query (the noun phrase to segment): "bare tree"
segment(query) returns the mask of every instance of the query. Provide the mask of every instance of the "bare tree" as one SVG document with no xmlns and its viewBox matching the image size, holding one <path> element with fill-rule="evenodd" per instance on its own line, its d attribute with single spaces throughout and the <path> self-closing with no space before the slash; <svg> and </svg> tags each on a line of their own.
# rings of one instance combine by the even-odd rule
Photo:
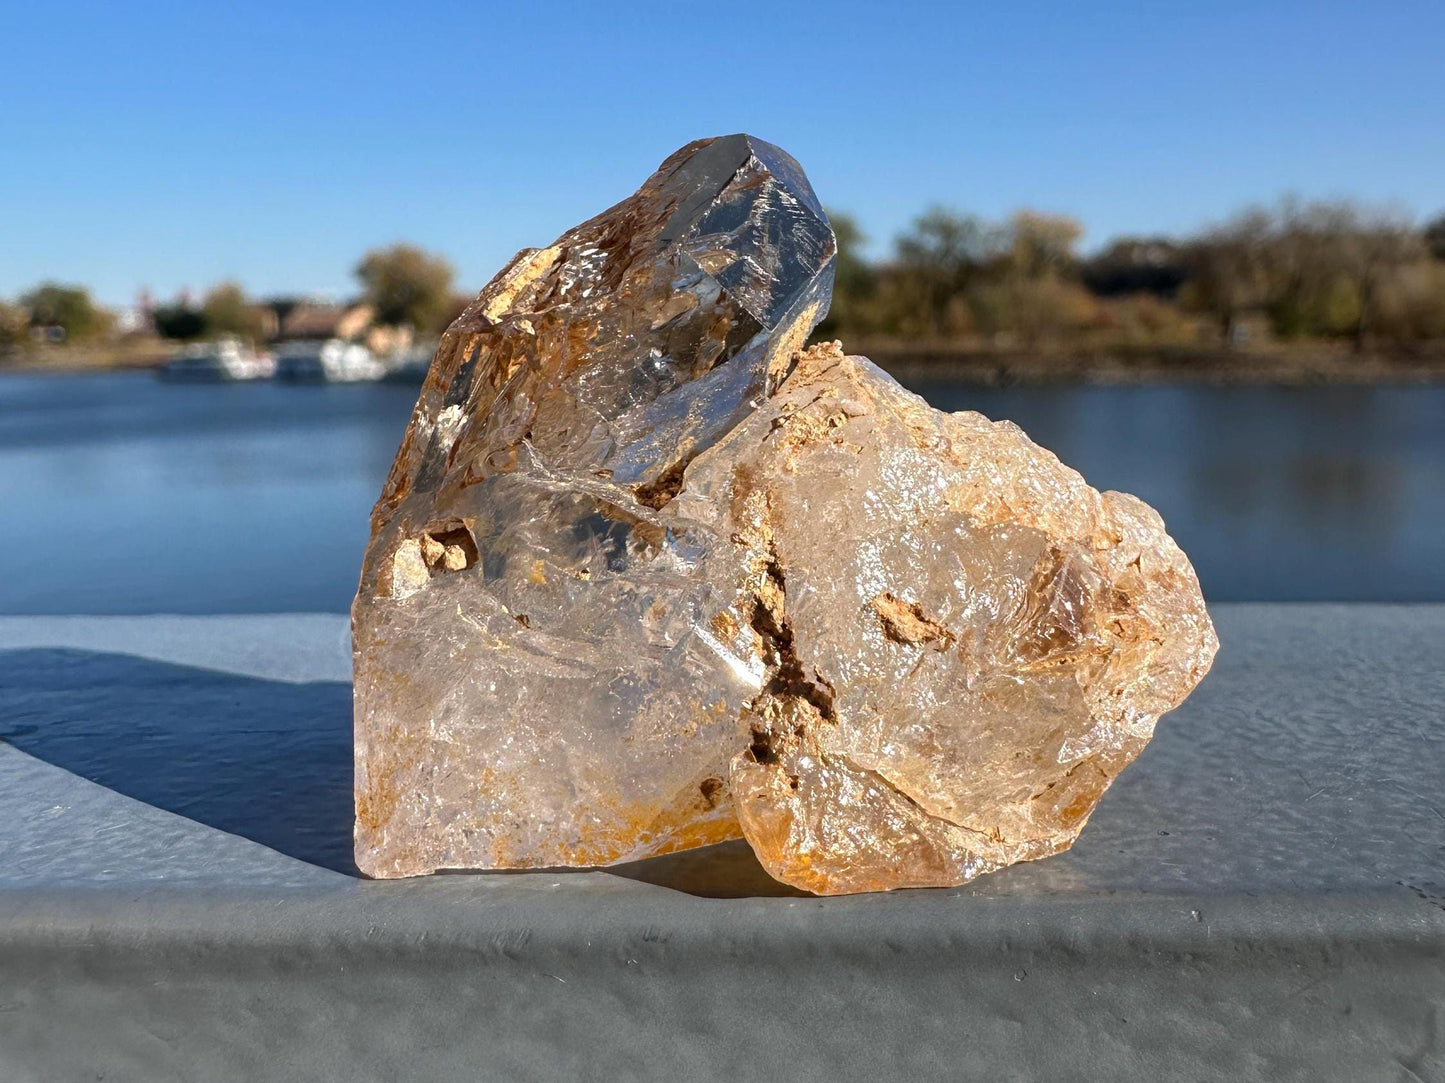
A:
<svg viewBox="0 0 1445 1083">
<path fill-rule="evenodd" d="M 1184 292 L 1187 303 L 1213 318 L 1226 349 L 1235 343 L 1239 318 L 1245 311 L 1265 303 L 1268 287 L 1268 245 L 1272 236 L 1272 215 L 1261 209 L 1252 209 L 1241 213 L 1225 223 L 1206 229 L 1201 237 L 1189 246 L 1187 255 L 1190 277 Z"/>
<path fill-rule="evenodd" d="M 941 337 L 949 332 L 949 315 L 954 299 L 965 294 L 998 246 L 998 232 L 976 216 L 962 215 L 942 207 L 934 207 L 916 220 L 911 231 L 898 238 L 896 245 L 899 266 L 910 290 L 925 307 L 923 323 L 931 334 Z"/>
<path fill-rule="evenodd" d="M 1081 288 L 1069 279 L 1077 268 L 1076 246 L 1083 233 L 1082 226 L 1071 217 L 1021 209 L 1013 215 L 1003 229 L 1001 251 L 994 277 L 997 314 L 1001 322 L 1017 333 L 1024 346 L 1034 347 L 1079 323 L 1089 303 Z"/>
<path fill-rule="evenodd" d="M 1354 285 L 1360 301 L 1353 336 L 1356 351 L 1362 351 L 1375 328 L 1380 294 L 1384 285 L 1398 275 L 1402 268 L 1420 259 L 1424 254 L 1424 245 L 1410 218 L 1398 211 L 1386 208 L 1361 213 L 1353 224 L 1355 228 L 1341 237 L 1342 261 L 1346 274 Z"/>
<path fill-rule="evenodd" d="M 1057 277 L 1072 269 L 1076 262 L 1075 248 L 1083 233 L 1083 226 L 1072 217 L 1024 209 L 1014 213 L 1005 228 L 1006 258 L 1011 271 L 1025 278 Z"/>
<path fill-rule="evenodd" d="M 1363 350 L 1375 328 L 1381 290 L 1406 266 L 1419 260 L 1425 254 L 1421 236 L 1408 215 L 1394 207 L 1363 205 L 1347 201 L 1318 201 L 1304 204 L 1288 199 L 1281 202 L 1271 253 L 1275 282 L 1276 324 L 1288 333 L 1349 334 L 1358 350 Z"/>
</svg>

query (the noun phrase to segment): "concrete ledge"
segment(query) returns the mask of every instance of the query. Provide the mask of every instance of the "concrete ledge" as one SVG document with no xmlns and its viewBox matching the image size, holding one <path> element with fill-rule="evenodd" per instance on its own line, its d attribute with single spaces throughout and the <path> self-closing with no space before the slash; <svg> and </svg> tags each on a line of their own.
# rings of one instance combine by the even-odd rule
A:
<svg viewBox="0 0 1445 1083">
<path fill-rule="evenodd" d="M 778 897 L 737 847 L 599 872 L 454 875 L 404 882 L 361 882 L 345 871 L 350 726 L 344 617 L 0 619 L 0 872 L 0 1079 L 959 1079 L 1445 1079 L 1445 606 L 1218 606 L 1222 650 L 1214 673 L 1113 788 L 1073 852 L 954 889 L 832 899 Z"/>
</svg>

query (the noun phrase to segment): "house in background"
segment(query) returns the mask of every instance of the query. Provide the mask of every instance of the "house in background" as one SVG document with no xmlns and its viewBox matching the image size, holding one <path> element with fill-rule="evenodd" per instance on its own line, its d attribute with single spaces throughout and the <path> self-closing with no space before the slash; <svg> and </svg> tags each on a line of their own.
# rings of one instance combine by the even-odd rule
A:
<svg viewBox="0 0 1445 1083">
<path fill-rule="evenodd" d="M 276 336 L 277 340 L 324 339 L 338 338 L 350 341 L 360 338 L 371 324 L 374 314 L 372 307 L 364 303 L 336 304 L 301 301 L 293 303 L 279 302 L 271 306 L 278 316 L 278 325 Z"/>
<path fill-rule="evenodd" d="M 268 336 L 279 342 L 340 340 L 351 343 L 360 343 L 377 356 L 387 356 L 405 352 L 412 345 L 413 335 L 412 328 L 387 326 L 374 324 L 374 308 L 362 302 L 336 304 L 322 302 L 277 300 L 267 306 L 277 320 L 275 331 Z"/>
</svg>

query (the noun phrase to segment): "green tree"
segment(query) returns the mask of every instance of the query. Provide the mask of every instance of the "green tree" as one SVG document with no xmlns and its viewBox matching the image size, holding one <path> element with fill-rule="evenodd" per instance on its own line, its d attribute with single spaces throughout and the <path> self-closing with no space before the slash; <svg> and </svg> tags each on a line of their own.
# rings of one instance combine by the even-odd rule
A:
<svg viewBox="0 0 1445 1083">
<path fill-rule="evenodd" d="M 376 323 L 394 326 L 406 324 L 425 332 L 440 330 L 450 309 L 454 271 L 447 261 L 413 245 L 396 244 L 388 248 L 369 251 L 354 271 L 364 288 L 365 300 L 374 308 Z"/>
<path fill-rule="evenodd" d="M 853 217 L 843 212 L 829 210 L 828 215 L 837 243 L 833 300 L 828 314 L 819 326 L 815 337 L 825 340 L 839 334 L 863 334 L 869 331 L 871 323 L 868 308 L 877 291 L 878 271 L 861 256 L 861 250 L 868 240 Z"/>
<path fill-rule="evenodd" d="M 203 299 L 201 310 L 204 324 L 204 333 L 210 335 L 229 334 L 251 339 L 259 338 L 262 328 L 262 316 L 251 303 L 240 286 L 233 282 L 224 282 L 212 288 Z"/>
<path fill-rule="evenodd" d="M 903 297 L 914 297 L 921 310 L 902 321 L 905 330 L 912 328 L 940 337 L 950 333 L 955 299 L 966 295 L 985 265 L 997 251 L 998 233 L 977 216 L 961 214 L 936 205 L 915 221 L 911 230 L 897 239 L 896 246 Z"/>
<path fill-rule="evenodd" d="M 201 337 L 207 331 L 205 313 L 183 297 L 168 304 L 157 306 L 152 314 L 152 320 L 158 334 L 165 338 L 175 340 L 189 340 Z"/>
<path fill-rule="evenodd" d="M 34 288 L 21 298 L 21 305 L 28 310 L 30 327 L 58 327 L 62 329 L 67 340 L 81 342 L 97 338 L 105 334 L 113 324 L 110 314 L 94 303 L 85 287 L 47 282 Z"/>
<path fill-rule="evenodd" d="M 1445 261 L 1445 212 L 1430 221 L 1423 230 L 1423 240 L 1432 258 L 1438 261 Z"/>
<path fill-rule="evenodd" d="M 868 239 L 852 216 L 842 212 L 830 212 L 829 217 L 834 230 L 837 244 L 837 260 L 836 283 L 847 292 L 858 295 L 865 295 L 876 286 L 876 274 L 872 266 L 862 258 L 861 251 Z"/>
</svg>

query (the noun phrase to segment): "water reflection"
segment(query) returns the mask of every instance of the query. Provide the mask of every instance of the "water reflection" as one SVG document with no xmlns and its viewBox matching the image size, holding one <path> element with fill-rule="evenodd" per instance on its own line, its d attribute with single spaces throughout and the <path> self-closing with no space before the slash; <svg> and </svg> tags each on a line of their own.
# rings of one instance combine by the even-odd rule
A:
<svg viewBox="0 0 1445 1083">
<path fill-rule="evenodd" d="M 405 427 L 416 389 L 398 386 L 165 385 L 141 373 L 82 377 L 0 377 L 0 613 L 59 613 L 343 611 L 354 589 L 370 508 Z M 919 387 L 937 406 L 1011 418 L 1099 486 L 1135 492 L 1158 508 L 1198 569 L 1213 600 L 1445 600 L 1445 387 L 1077 387 L 982 389 L 939 384 Z"/>
</svg>

